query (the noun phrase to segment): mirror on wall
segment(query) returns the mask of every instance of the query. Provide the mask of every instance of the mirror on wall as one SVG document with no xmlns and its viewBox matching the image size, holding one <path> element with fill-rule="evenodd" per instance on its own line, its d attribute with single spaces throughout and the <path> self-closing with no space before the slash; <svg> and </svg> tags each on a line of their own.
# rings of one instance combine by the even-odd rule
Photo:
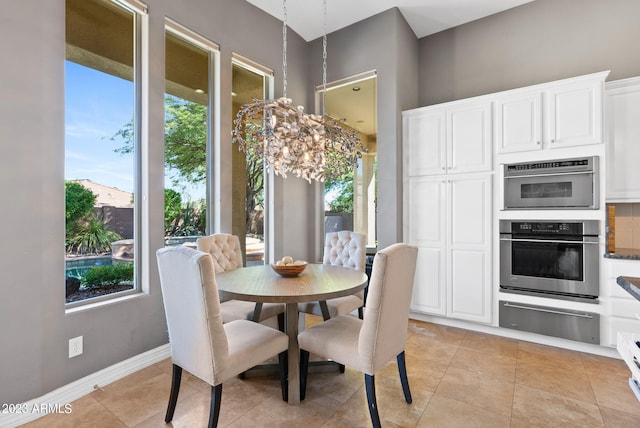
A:
<svg viewBox="0 0 640 428">
<path fill-rule="evenodd" d="M 376 248 L 376 192 L 377 148 L 377 79 L 375 73 L 366 74 L 327 84 L 327 90 L 324 98 L 326 115 L 340 120 L 348 126 L 358 131 L 363 144 L 368 150 L 359 162 L 357 168 L 353 173 L 336 180 L 326 180 L 324 184 L 325 220 L 325 232 L 344 230 L 349 230 L 366 234 L 368 247 L 372 249 Z"/>
</svg>

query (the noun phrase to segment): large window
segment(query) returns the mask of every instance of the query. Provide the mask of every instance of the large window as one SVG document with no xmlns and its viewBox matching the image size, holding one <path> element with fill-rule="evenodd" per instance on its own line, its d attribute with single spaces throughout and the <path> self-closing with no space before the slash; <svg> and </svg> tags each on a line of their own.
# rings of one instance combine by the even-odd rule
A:
<svg viewBox="0 0 640 428">
<path fill-rule="evenodd" d="M 175 23 L 168 21 L 165 36 L 165 232 L 165 244 L 172 245 L 194 242 L 198 237 L 209 233 L 210 228 L 207 223 L 211 211 L 209 193 L 210 173 L 208 165 L 213 165 L 210 158 L 211 148 L 211 99 L 213 56 L 217 47 Z"/>
<path fill-rule="evenodd" d="M 137 127 L 139 106 L 138 81 L 140 14 L 129 7 L 127 3 L 103 0 L 66 0 L 65 118 L 66 274 L 66 301 L 69 306 L 138 291 L 135 243 L 137 239 L 135 198 L 139 158 L 139 133 Z"/>
</svg>

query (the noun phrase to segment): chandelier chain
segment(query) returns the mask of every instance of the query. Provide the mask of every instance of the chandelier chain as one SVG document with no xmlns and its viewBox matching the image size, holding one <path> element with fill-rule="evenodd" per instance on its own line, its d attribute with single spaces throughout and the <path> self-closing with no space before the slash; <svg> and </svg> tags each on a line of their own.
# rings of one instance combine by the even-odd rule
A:
<svg viewBox="0 0 640 428">
<path fill-rule="evenodd" d="M 327 0 L 323 0 L 323 70 L 322 81 L 323 85 L 322 98 L 322 116 L 325 116 L 326 113 L 325 108 L 325 100 L 327 80 L 327 17 Z"/>
<path fill-rule="evenodd" d="M 283 61 L 282 65 L 283 69 L 283 95 L 286 99 L 287 93 L 287 13 L 286 0 L 283 0 L 283 13 L 284 11 L 283 27 L 282 31 L 283 35 L 283 55 L 282 53 Z"/>
</svg>

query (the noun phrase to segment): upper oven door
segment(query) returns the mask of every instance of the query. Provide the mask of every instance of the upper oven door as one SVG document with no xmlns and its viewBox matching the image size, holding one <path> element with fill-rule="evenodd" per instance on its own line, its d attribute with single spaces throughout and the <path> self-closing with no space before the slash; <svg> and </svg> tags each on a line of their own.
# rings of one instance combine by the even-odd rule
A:
<svg viewBox="0 0 640 428">
<path fill-rule="evenodd" d="M 548 174 L 508 177 L 504 178 L 504 201 L 505 209 L 598 209 L 599 201 L 596 190 L 595 175 L 592 171 L 587 173 Z"/>
</svg>

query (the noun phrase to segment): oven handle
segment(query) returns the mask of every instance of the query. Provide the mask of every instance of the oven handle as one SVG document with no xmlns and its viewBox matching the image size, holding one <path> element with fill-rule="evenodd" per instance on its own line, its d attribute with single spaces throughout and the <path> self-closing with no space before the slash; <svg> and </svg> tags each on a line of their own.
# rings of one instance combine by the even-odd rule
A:
<svg viewBox="0 0 640 428">
<path fill-rule="evenodd" d="M 553 240 L 537 239 L 539 240 L 533 239 L 526 239 L 502 238 L 501 236 L 500 241 L 519 242 L 524 242 L 547 243 L 560 243 L 583 244 L 593 244 L 595 245 L 599 243 L 596 241 L 583 241 L 561 240 Z"/>
<path fill-rule="evenodd" d="M 533 177 L 552 177 L 556 176 L 577 175 L 594 175 L 595 173 L 592 169 L 587 171 L 573 171 L 557 173 L 549 173 L 527 174 L 523 174 L 505 175 L 504 178 L 505 180 L 512 179 L 517 179 Z"/>
<path fill-rule="evenodd" d="M 565 315 L 583 318 L 591 319 L 594 317 L 586 313 L 582 314 L 571 313 L 560 311 L 547 309 L 535 308 L 520 305 L 516 305 L 505 302 L 503 307 L 509 307 L 518 309 L 522 309 L 541 312 L 556 314 Z"/>
</svg>

